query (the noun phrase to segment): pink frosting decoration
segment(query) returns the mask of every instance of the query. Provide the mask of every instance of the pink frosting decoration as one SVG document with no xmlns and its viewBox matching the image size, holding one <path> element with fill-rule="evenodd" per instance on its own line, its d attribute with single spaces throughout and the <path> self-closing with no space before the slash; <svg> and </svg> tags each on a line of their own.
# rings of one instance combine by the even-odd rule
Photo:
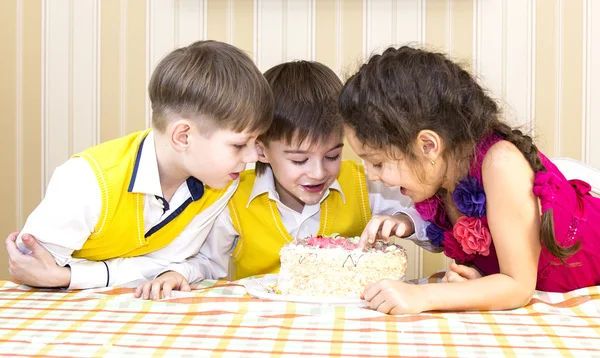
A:
<svg viewBox="0 0 600 358">
<path fill-rule="evenodd" d="M 333 248 L 342 248 L 348 250 L 352 250 L 356 249 L 360 246 L 351 242 L 351 241 L 341 237 L 337 237 L 335 238 L 318 236 L 316 237 L 312 237 L 308 239 L 308 245 L 326 249 Z"/>
<path fill-rule="evenodd" d="M 459 243 L 466 254 L 473 254 L 477 253 L 483 256 L 488 256 L 490 252 L 491 236 L 489 230 L 485 227 L 480 219 L 472 217 L 462 216 L 456 222 L 453 232 L 454 236 Z"/>
<path fill-rule="evenodd" d="M 560 179 L 554 172 L 544 172 L 540 171 L 535 173 L 534 187 L 533 190 L 534 194 L 539 198 L 542 208 L 542 212 L 546 211 L 552 207 L 554 203 L 556 198 L 555 193 L 559 189 Z"/>
</svg>

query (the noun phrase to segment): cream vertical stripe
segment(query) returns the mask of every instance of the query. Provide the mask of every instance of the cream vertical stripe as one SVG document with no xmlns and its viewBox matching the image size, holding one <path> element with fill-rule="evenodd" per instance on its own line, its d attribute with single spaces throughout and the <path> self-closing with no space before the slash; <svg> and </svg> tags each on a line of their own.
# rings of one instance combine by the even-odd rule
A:
<svg viewBox="0 0 600 358">
<path fill-rule="evenodd" d="M 232 13 L 231 36 L 232 44 L 243 50 L 252 57 L 254 56 L 253 49 L 254 51 L 254 10 L 254 0 L 233 0 L 232 7 Z"/>
<path fill-rule="evenodd" d="M 363 14 L 362 0 L 343 0 L 340 9 L 340 28 L 341 64 L 340 74 L 343 80 L 350 74 L 357 70 L 362 60 L 362 38 L 363 26 L 362 22 Z M 320 32 L 317 38 L 321 36 Z"/>
<path fill-rule="evenodd" d="M 316 30 L 315 45 L 315 57 L 316 61 L 323 63 L 335 71 L 338 69 L 338 56 L 337 54 L 339 37 L 337 33 L 339 30 L 339 20 L 338 11 L 340 11 L 337 5 L 337 0 L 318 0 L 316 3 L 316 22 L 315 26 Z M 358 23 L 354 23 L 354 26 L 358 26 Z"/>
<path fill-rule="evenodd" d="M 0 160 L 4 173 L 0 190 L 0 194 L 5 203 L 0 208 L 0 225 L 3 230 L 3 234 L 17 230 L 17 202 L 16 189 L 20 183 L 16 181 L 17 177 L 16 173 L 17 167 L 15 151 L 17 147 L 17 125 L 16 121 L 17 113 L 17 53 L 18 49 L 17 42 L 17 25 L 18 3 L 14 1 L 2 1 L 0 5 L 0 40 L 6 53 L 11 55 L 0 56 L 0 95 L 0 107 L 4 116 L 0 123 L 0 130 L 7 135 L 0 142 L 0 149 L 4 154 Z M 0 252 L 0 261 L 6 264 L 6 253 L 3 248 Z M 0 271 L 0 275 L 5 278 L 8 272 L 4 269 Z"/>
<path fill-rule="evenodd" d="M 583 0 L 563 0 L 560 11 L 562 15 L 561 35 L 561 67 L 560 72 L 562 77 L 561 82 L 562 83 L 560 96 L 561 110 L 560 116 L 561 120 L 561 126 L 559 130 L 561 154 L 559 155 L 581 160 L 582 136 L 582 121 L 583 115 L 582 111 L 583 95 L 582 91 L 583 81 L 583 51 L 584 47 L 583 30 L 583 21 L 584 17 L 583 8 Z"/>
<path fill-rule="evenodd" d="M 42 172 L 42 122 L 40 118 L 42 110 L 42 1 L 21 1 L 22 11 L 21 31 L 22 47 L 22 75 L 22 114 L 23 122 L 21 128 L 22 135 L 21 142 L 21 181 L 16 183 L 16 189 L 21 192 L 21 205 L 20 222 L 15 230 L 21 227 L 29 214 L 38 204 L 41 197 L 43 183 Z M 0 229 L 8 229 L 4 225 L 0 225 Z M 2 278 L 4 270 L 0 270 L 0 278 Z M 5 167 L 0 158 L 3 169 Z"/>
<path fill-rule="evenodd" d="M 207 19 L 207 39 L 215 40 L 224 42 L 228 42 L 229 39 L 228 32 L 230 20 L 228 16 L 229 13 L 230 1 L 226 0 L 207 0 L 207 10 L 210 15 Z"/>
<path fill-rule="evenodd" d="M 123 106 L 122 99 L 123 90 L 122 83 L 123 79 L 122 62 L 122 44 L 123 40 L 122 33 L 122 20 L 121 18 L 122 6 L 121 0 L 102 0 L 101 4 L 100 19 L 100 81 L 101 85 L 100 92 L 100 141 L 102 142 L 116 138 L 120 136 L 122 132 L 122 118 L 123 114 L 122 107 Z"/>
</svg>

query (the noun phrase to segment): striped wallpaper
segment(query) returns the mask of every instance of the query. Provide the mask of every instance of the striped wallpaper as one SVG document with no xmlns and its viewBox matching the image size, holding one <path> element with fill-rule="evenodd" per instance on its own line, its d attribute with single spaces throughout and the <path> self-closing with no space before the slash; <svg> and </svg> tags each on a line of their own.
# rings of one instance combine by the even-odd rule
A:
<svg viewBox="0 0 600 358">
<path fill-rule="evenodd" d="M 331 66 L 343 79 L 371 54 L 393 44 L 419 44 L 447 52 L 470 67 L 502 105 L 509 121 L 532 131 L 542 149 L 550 156 L 569 156 L 600 167 L 600 140 L 600 135 L 600 2 L 588 0 L 192 0 L 2 0 L 0 4 L 0 42 L 4 55 L 0 57 L 0 130 L 5 136 L 0 142 L 2 174 L 0 217 L 0 237 L 18 229 L 40 200 L 54 168 L 74 153 L 92 145 L 149 126 L 149 112 L 146 85 L 153 67 L 170 50 L 199 39 L 214 39 L 229 42 L 247 51 L 263 71 L 282 61 L 294 59 L 316 60 Z M 444 256 L 425 253 L 407 244 L 411 263 L 408 277 L 423 276 L 445 267 Z M 1 268 L 0 278 L 7 278 L 6 269 Z M 2 251 L 0 266 L 5 267 L 5 255 Z"/>
</svg>

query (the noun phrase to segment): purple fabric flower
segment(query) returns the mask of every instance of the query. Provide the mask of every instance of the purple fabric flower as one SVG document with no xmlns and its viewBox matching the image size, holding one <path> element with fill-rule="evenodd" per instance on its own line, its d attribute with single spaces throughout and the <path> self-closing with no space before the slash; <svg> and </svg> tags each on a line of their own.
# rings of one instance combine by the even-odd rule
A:
<svg viewBox="0 0 600 358">
<path fill-rule="evenodd" d="M 459 182 L 452 194 L 453 199 L 459 211 L 470 217 L 480 218 L 484 216 L 486 212 L 485 205 L 486 207 L 486 198 L 484 190 L 479 184 L 477 178 L 469 176 L 459 181 Z"/>
<path fill-rule="evenodd" d="M 431 223 L 426 229 L 426 232 L 427 236 L 430 240 L 433 246 L 439 247 L 443 247 L 444 233 L 446 231 L 435 224 Z"/>
</svg>

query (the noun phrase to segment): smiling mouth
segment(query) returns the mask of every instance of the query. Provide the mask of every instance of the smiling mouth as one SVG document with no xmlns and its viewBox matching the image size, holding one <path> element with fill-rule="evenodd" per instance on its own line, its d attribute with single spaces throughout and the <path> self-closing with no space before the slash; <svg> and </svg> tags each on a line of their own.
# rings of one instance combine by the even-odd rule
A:
<svg viewBox="0 0 600 358">
<path fill-rule="evenodd" d="M 315 193 L 323 191 L 325 184 L 323 183 L 315 185 L 302 185 L 303 189 L 308 192 L 313 193 Z"/>
</svg>

